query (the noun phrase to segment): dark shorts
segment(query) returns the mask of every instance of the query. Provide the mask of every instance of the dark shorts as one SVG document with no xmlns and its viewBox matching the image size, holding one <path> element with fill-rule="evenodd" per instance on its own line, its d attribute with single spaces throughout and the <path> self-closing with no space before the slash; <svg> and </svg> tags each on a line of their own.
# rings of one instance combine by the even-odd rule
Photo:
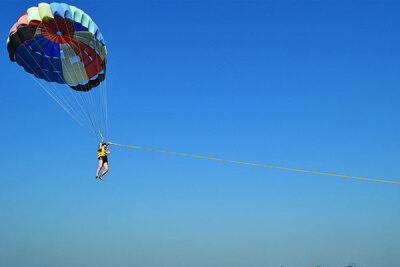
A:
<svg viewBox="0 0 400 267">
<path fill-rule="evenodd" d="M 99 160 L 102 159 L 103 163 L 108 163 L 108 157 L 106 156 L 101 156 L 103 157 L 98 157 Z"/>
</svg>

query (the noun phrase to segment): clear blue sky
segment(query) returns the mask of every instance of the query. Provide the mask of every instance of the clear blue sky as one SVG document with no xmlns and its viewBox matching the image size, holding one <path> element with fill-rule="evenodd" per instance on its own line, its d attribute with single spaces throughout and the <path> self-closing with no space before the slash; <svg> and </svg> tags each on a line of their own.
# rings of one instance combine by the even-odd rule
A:
<svg viewBox="0 0 400 267">
<path fill-rule="evenodd" d="M 113 142 L 215 157 L 317 171 L 399 181 L 400 115 L 400 2 L 392 1 L 102 1 L 69 1 L 91 15 L 102 31 L 108 48 L 108 87 L 110 137 Z M 361 266 L 398 266 L 400 262 L 400 186 L 238 165 L 111 146 L 110 171 L 102 184 L 94 179 L 97 166 L 96 141 L 48 97 L 17 64 L 10 62 L 4 41 L 0 64 L 1 159 L 0 192 L 0 266 L 97 266 L 185 267 L 332 266 L 344 266 L 352 261 Z M 3 1 L 0 26 L 5 42 L 10 27 L 29 6 L 37 5 L 37 1 Z"/>
</svg>

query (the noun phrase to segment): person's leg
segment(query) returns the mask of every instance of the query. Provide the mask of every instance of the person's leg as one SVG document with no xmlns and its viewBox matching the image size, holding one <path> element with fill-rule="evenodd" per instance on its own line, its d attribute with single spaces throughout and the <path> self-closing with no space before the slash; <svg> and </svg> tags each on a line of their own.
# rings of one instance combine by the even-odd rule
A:
<svg viewBox="0 0 400 267">
<path fill-rule="evenodd" d="M 96 173 L 96 178 L 98 178 L 100 172 L 102 167 L 103 167 L 103 160 L 101 157 L 99 160 L 99 166 Z"/>
<path fill-rule="evenodd" d="M 104 166 L 103 172 L 102 173 L 99 178 L 102 179 L 102 178 L 108 171 L 109 170 L 108 166 L 108 162 L 104 162 L 103 166 Z"/>
</svg>

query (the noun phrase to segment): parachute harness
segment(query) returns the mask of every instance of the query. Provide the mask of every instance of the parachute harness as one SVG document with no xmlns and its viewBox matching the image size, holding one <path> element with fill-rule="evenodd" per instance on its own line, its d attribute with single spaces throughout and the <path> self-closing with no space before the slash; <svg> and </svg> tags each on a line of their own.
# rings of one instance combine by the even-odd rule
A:
<svg viewBox="0 0 400 267">
<path fill-rule="evenodd" d="M 136 146 L 126 145 L 109 142 L 110 145 L 113 145 L 125 147 L 138 149 L 157 152 L 178 155 L 182 156 L 198 158 L 212 160 L 216 161 L 220 161 L 238 164 L 249 165 L 261 167 L 271 168 L 283 170 L 300 172 L 307 173 L 330 176 L 361 180 L 378 182 L 396 184 L 400 184 L 400 182 L 394 181 L 375 179 L 344 175 L 327 173 L 312 171 L 302 170 L 290 168 L 273 166 L 253 163 L 243 162 L 216 158 L 203 156 L 194 155 L 188 154 L 161 150 L 149 148 L 140 147 Z"/>
</svg>

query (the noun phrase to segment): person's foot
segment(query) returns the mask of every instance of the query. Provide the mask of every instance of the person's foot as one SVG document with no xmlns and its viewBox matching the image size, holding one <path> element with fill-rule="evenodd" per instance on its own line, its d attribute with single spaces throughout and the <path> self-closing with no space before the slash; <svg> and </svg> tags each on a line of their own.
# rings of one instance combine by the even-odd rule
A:
<svg viewBox="0 0 400 267">
<path fill-rule="evenodd" d="M 96 176 L 96 179 L 98 179 L 98 176 Z"/>
<path fill-rule="evenodd" d="M 102 177 L 100 175 L 98 178 L 103 181 Z"/>
</svg>

